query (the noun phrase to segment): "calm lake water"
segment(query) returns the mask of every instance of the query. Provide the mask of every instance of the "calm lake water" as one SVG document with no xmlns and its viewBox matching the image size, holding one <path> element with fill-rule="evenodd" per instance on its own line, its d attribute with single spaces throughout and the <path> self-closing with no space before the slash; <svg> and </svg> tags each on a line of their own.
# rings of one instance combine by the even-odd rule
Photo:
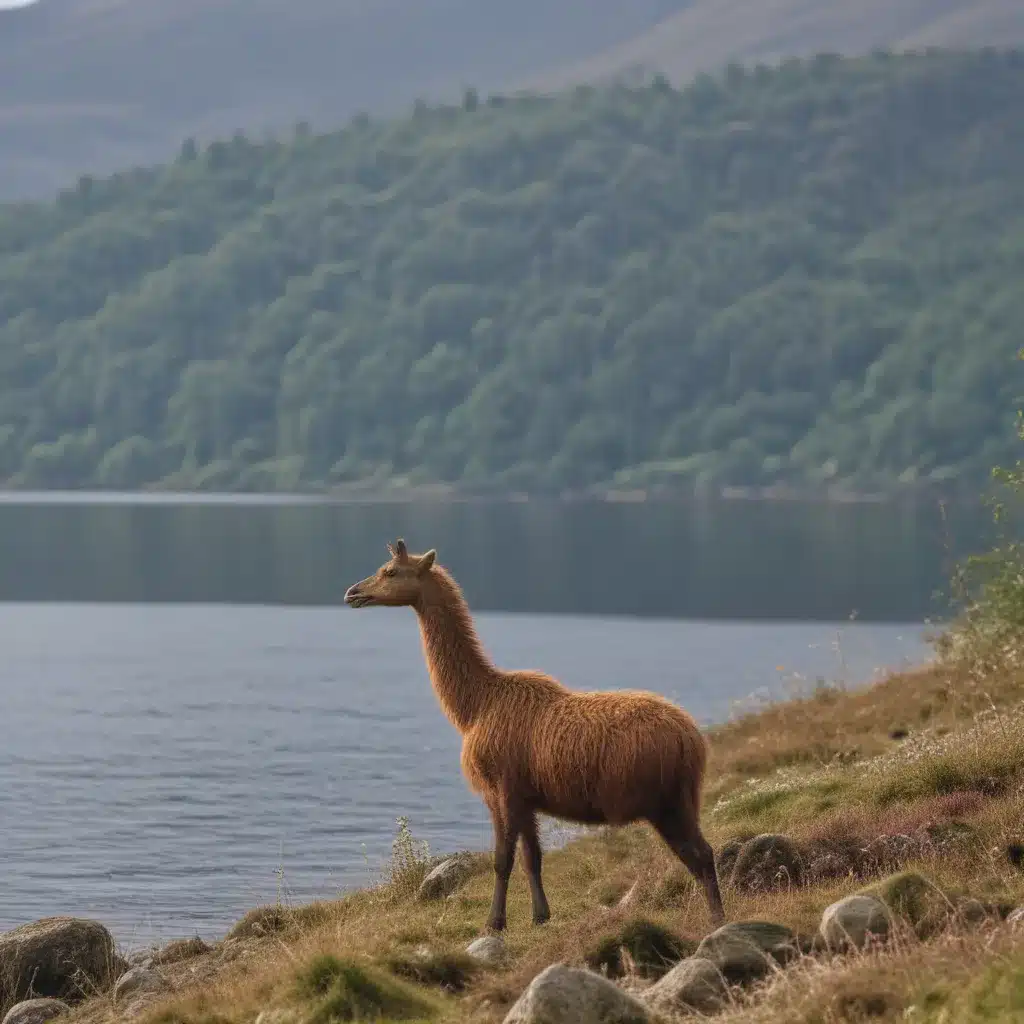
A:
<svg viewBox="0 0 1024 1024">
<path fill-rule="evenodd" d="M 340 607 L 343 590 L 386 558 L 384 542 L 402 533 L 413 549 L 436 546 L 475 604 L 481 636 L 500 665 L 547 669 L 575 688 L 647 687 L 680 702 L 705 723 L 726 718 L 737 702 L 777 697 L 822 677 L 852 684 L 926 657 L 922 624 L 944 572 L 944 529 L 935 510 L 866 506 L 574 506 L 491 505 L 427 506 L 18 504 L 0 503 L 0 765 L 0 929 L 57 912 L 102 919 L 126 945 L 196 933 L 215 938 L 256 903 L 326 897 L 374 879 L 389 851 L 398 814 L 437 851 L 489 845 L 487 814 L 458 774 L 459 737 L 441 713 L 430 689 L 411 611 Z"/>
</svg>

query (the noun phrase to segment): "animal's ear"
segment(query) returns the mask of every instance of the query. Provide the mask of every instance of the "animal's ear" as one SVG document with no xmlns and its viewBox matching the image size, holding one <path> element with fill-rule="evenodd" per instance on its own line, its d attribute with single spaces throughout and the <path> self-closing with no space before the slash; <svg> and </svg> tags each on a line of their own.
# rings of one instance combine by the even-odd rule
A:
<svg viewBox="0 0 1024 1024">
<path fill-rule="evenodd" d="M 392 558 L 397 557 L 395 549 L 389 541 L 386 546 L 388 551 Z"/>
<path fill-rule="evenodd" d="M 431 549 L 422 556 L 421 557 L 418 569 L 419 573 L 425 573 L 434 565 L 436 558 L 436 550 Z"/>
<path fill-rule="evenodd" d="M 406 545 L 403 539 L 399 538 L 395 543 L 394 547 L 390 549 L 395 557 L 402 561 L 406 560 L 408 554 Z"/>
</svg>

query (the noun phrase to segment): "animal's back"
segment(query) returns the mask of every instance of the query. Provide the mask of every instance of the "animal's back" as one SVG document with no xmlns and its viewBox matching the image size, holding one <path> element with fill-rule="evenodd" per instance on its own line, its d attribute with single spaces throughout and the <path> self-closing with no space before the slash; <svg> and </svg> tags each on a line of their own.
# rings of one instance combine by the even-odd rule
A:
<svg viewBox="0 0 1024 1024">
<path fill-rule="evenodd" d="M 573 692 L 544 676 L 518 674 L 519 706 L 487 731 L 519 773 L 538 810 L 559 817 L 585 822 L 618 824 L 655 816 L 684 800 L 697 812 L 700 786 L 706 759 L 706 743 L 691 715 L 663 697 L 645 691 Z"/>
</svg>

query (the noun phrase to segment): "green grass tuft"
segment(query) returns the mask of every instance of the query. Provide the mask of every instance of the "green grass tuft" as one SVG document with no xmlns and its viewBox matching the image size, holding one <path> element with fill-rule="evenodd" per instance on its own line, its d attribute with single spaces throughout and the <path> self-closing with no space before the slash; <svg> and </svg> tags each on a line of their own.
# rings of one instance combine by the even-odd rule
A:
<svg viewBox="0 0 1024 1024">
<path fill-rule="evenodd" d="M 299 976 L 297 987 L 299 994 L 315 1004 L 308 1018 L 309 1024 L 332 1024 L 338 1022 L 387 1019 L 398 1020 L 430 1019 L 434 1014 L 434 1007 L 425 999 L 395 980 L 351 962 L 328 955 L 322 955 L 315 958 Z"/>
<path fill-rule="evenodd" d="M 423 956 L 413 955 L 394 955 L 384 960 L 384 966 L 394 974 L 421 985 L 438 987 L 447 992 L 455 993 L 463 991 L 480 971 L 481 965 L 466 953 L 432 952 Z"/>
<path fill-rule="evenodd" d="M 638 974 L 644 977 L 656 978 L 662 976 L 673 966 L 696 949 L 697 943 L 686 940 L 655 923 L 639 918 L 628 922 L 614 933 L 603 938 L 585 954 L 585 961 L 591 969 L 615 978 L 623 976 L 627 971 L 626 955 L 630 959 Z"/>
<path fill-rule="evenodd" d="M 909 870 L 897 873 L 866 887 L 863 892 L 876 896 L 889 907 L 892 912 L 910 924 L 918 935 L 923 938 L 933 934 L 944 926 L 955 912 L 955 902 L 953 897 L 933 881 L 916 871 Z"/>
</svg>

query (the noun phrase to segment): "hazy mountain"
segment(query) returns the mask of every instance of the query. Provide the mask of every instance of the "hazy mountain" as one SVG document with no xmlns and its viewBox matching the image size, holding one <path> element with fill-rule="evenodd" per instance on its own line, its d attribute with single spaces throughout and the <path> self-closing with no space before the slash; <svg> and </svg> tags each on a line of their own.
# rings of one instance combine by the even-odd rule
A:
<svg viewBox="0 0 1024 1024">
<path fill-rule="evenodd" d="M 1014 45 L 1024 41 L 1024 3 L 1017 0 L 825 0 L 692 0 L 650 29 L 582 61 L 570 61 L 530 82 L 540 88 L 556 88 L 582 81 L 593 81 L 637 67 L 665 72 L 676 80 L 687 80 L 701 71 L 712 70 L 734 60 L 747 63 L 822 53 L 863 54 L 875 49 L 918 50 L 934 47 L 971 47 L 991 45 Z"/>
<path fill-rule="evenodd" d="M 468 85 L 486 91 L 563 85 L 621 72 L 639 64 L 685 77 L 735 58 L 753 60 L 823 50 L 858 54 L 874 47 L 997 44 L 1024 41 L 1024 5 L 1018 0 L 760 0 L 521 0 L 514 4 L 495 0 L 42 0 L 27 8 L 0 12 L 0 196 L 45 195 L 84 172 L 97 173 L 168 158 L 188 135 L 206 139 L 243 130 L 281 129 L 303 118 L 326 130 L 359 110 L 390 113 L 418 98 L 450 97 Z"/>
<path fill-rule="evenodd" d="M 505 88 L 542 68 L 585 57 L 649 27 L 682 6 L 682 0 L 632 0 L 628 5 L 602 1 L 597 15 L 592 0 L 521 0 L 514 4 L 484 0 L 42 0 L 28 8 L 0 12 L 0 194 L 45 194 L 83 171 L 98 172 L 169 158 L 188 135 L 204 138 L 289 126 L 302 118 L 325 130 L 361 110 L 386 112 L 402 108 L 417 98 L 456 97 L 464 87 Z"/>
</svg>

